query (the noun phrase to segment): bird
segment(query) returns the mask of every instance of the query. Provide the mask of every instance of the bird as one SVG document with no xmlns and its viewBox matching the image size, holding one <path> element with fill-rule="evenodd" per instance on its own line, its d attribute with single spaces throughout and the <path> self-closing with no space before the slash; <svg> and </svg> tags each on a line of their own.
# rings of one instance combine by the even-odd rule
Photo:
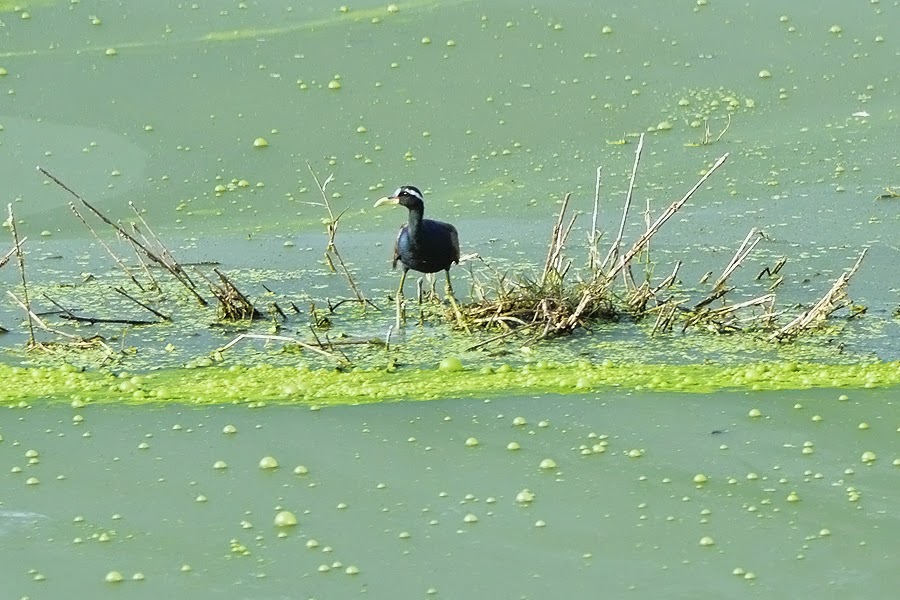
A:
<svg viewBox="0 0 900 600">
<path fill-rule="evenodd" d="M 402 269 L 401 279 L 395 299 L 396 303 L 396 327 L 401 327 L 402 317 L 403 288 L 408 271 L 412 270 L 423 273 L 436 273 L 444 270 L 446 277 L 445 293 L 454 310 L 458 322 L 465 327 L 460 310 L 453 293 L 449 270 L 454 263 L 458 264 L 460 259 L 458 231 L 452 224 L 424 218 L 424 205 L 423 194 L 417 187 L 410 185 L 403 185 L 396 190 L 393 195 L 382 198 L 375 203 L 375 207 L 390 204 L 404 206 L 409 212 L 407 224 L 402 226 L 397 237 L 393 252 L 392 268 L 396 268 L 398 261 Z"/>
</svg>

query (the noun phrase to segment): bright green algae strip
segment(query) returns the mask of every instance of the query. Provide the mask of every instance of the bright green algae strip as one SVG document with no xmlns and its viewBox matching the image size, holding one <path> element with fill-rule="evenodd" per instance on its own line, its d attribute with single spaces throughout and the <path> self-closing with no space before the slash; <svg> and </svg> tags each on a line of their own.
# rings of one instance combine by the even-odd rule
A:
<svg viewBox="0 0 900 600">
<path fill-rule="evenodd" d="M 79 400 L 91 402 L 222 404 L 257 401 L 321 404 L 353 404 L 406 399 L 423 400 L 440 398 L 479 397 L 518 393 L 582 393 L 615 387 L 628 389 L 688 392 L 708 392 L 725 389 L 752 390 L 806 389 L 815 387 L 852 388 L 900 386 L 900 365 L 899 361 L 854 365 L 831 365 L 807 363 L 758 363 L 735 367 L 720 367 L 709 365 L 625 365 L 580 363 L 576 365 L 535 364 L 514 369 L 504 366 L 494 369 L 450 371 L 430 370 L 389 371 L 372 369 L 341 372 L 331 369 L 314 369 L 278 366 L 179 368 L 138 375 L 80 371 L 70 365 L 59 367 L 15 367 L 0 364 L 0 404 L 12 405 L 42 400 Z"/>
</svg>

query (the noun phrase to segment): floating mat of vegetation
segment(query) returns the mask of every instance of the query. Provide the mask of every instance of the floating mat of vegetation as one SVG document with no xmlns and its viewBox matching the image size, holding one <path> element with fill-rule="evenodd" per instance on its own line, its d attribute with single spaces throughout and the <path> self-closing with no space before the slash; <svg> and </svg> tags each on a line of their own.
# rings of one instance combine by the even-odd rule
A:
<svg viewBox="0 0 900 600">
<path fill-rule="evenodd" d="M 507 365 L 467 370 L 457 358 L 447 358 L 435 370 L 395 371 L 380 369 L 355 369 L 348 372 L 328 368 L 315 369 L 265 365 L 172 369 L 137 375 L 124 372 L 117 374 L 82 371 L 73 366 L 28 368 L 0 366 L 0 378 L 4 383 L 0 396 L 2 404 L 26 406 L 29 402 L 42 399 L 84 402 L 173 403 L 217 404 L 267 401 L 287 403 L 353 404 L 406 399 L 424 400 L 437 398 L 492 396 L 538 390 L 542 393 L 568 393 L 612 388 L 692 392 L 707 392 L 724 389 L 771 390 L 822 388 L 867 388 L 900 385 L 900 362 L 878 362 L 860 365 L 833 365 L 806 363 L 759 363 L 728 367 L 709 365 L 622 364 L 581 362 L 569 365 L 540 362 L 515 369 Z"/>
</svg>

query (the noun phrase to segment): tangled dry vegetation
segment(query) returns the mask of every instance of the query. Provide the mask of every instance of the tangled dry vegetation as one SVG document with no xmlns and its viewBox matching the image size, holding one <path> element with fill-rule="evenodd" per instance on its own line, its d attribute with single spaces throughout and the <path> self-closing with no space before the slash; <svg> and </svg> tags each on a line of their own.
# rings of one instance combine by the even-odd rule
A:
<svg viewBox="0 0 900 600">
<path fill-rule="evenodd" d="M 648 256 L 649 242 L 728 158 L 727 153 L 713 163 L 683 197 L 673 202 L 653 221 L 647 216 L 645 231 L 629 246 L 623 246 L 623 237 L 633 197 L 635 180 L 643 146 L 642 135 L 638 143 L 622 217 L 617 234 L 602 259 L 600 249 L 601 234 L 597 229 L 601 174 L 598 168 L 592 221 L 586 252 L 586 269 L 576 270 L 566 250 L 578 214 L 570 214 L 570 194 L 565 195 L 550 235 L 547 254 L 542 270 L 534 277 L 509 277 L 486 264 L 488 277 L 473 274 L 475 301 L 463 306 L 464 317 L 470 325 L 498 331 L 498 335 L 475 346 L 481 346 L 521 332 L 538 339 L 570 333 L 599 320 L 653 320 L 652 334 L 697 328 L 723 333 L 747 331 L 762 333 L 771 341 L 788 341 L 805 331 L 815 328 L 836 311 L 849 305 L 847 290 L 850 279 L 857 271 L 866 253 L 862 252 L 853 266 L 839 277 L 829 291 L 809 308 L 782 326 L 779 322 L 785 311 L 776 309 L 776 290 L 785 280 L 779 273 L 786 261 L 784 257 L 772 267 L 764 269 L 756 278 L 769 276 L 773 281 L 766 293 L 752 299 L 732 302 L 729 295 L 735 288 L 729 284 L 729 279 L 764 237 L 755 228 L 750 231 L 728 264 L 706 292 L 698 296 L 678 287 L 679 260 L 668 276 L 654 282 Z M 706 283 L 711 276 L 710 272 L 701 283 Z M 634 272 L 643 269 L 639 278 Z"/>
<path fill-rule="evenodd" d="M 645 229 L 629 247 L 623 243 L 643 145 L 642 135 L 637 146 L 621 222 L 605 254 L 601 253 L 601 234 L 597 227 L 600 196 L 601 170 L 597 171 L 596 189 L 584 268 L 576 269 L 567 249 L 578 215 L 570 213 L 570 195 L 565 195 L 551 232 L 543 268 L 532 277 L 505 275 L 482 260 L 485 268 L 472 274 L 473 297 L 461 306 L 463 322 L 453 313 L 445 313 L 450 326 L 494 331 L 497 335 L 480 337 L 471 350 L 520 333 L 536 340 L 570 333 L 600 320 L 653 320 L 653 334 L 698 328 L 720 332 L 754 332 L 776 342 L 791 340 L 801 333 L 816 328 L 834 312 L 849 305 L 847 287 L 865 255 L 863 251 L 854 265 L 840 276 L 822 298 L 784 324 L 785 311 L 776 309 L 775 292 L 785 278 L 778 273 L 786 262 L 784 258 L 758 275 L 773 280 L 767 291 L 755 298 L 731 302 L 729 279 L 763 238 L 755 228 L 750 231 L 724 270 L 704 293 L 684 291 L 679 284 L 679 261 L 668 276 L 654 282 L 648 248 L 652 239 L 726 161 L 728 154 L 719 157 L 681 198 L 671 203 L 653 222 L 645 212 Z M 291 314 L 304 312 L 291 301 L 285 310 L 274 301 L 262 310 L 216 267 L 206 270 L 178 262 L 133 204 L 129 204 L 136 217 L 127 226 L 106 216 L 51 173 L 39 168 L 39 172 L 75 198 L 69 205 L 76 218 L 84 224 L 123 274 L 125 283 L 108 288 L 109 294 L 147 317 L 95 316 L 66 306 L 43 291 L 38 300 L 53 306 L 49 311 L 36 311 L 29 286 L 23 249 L 26 239 L 20 238 L 11 203 L 6 224 L 12 234 L 14 246 L 0 258 L 0 269 L 15 258 L 21 279 L 20 291 L 5 293 L 25 314 L 28 330 L 28 349 L 49 352 L 90 349 L 102 353 L 102 363 L 113 362 L 124 353 L 99 333 L 86 338 L 50 325 L 45 319 L 50 315 L 68 324 L 100 324 L 139 327 L 172 321 L 170 307 L 160 282 L 161 275 L 204 308 L 215 302 L 218 324 L 247 323 L 266 319 L 270 324 L 267 334 L 255 333 L 243 327 L 234 332 L 238 336 L 214 352 L 217 356 L 245 339 L 262 339 L 279 342 L 318 354 L 342 367 L 353 363 L 341 348 L 353 345 L 390 346 L 391 329 L 386 341 L 367 339 L 329 339 L 330 316 L 344 303 L 377 308 L 362 292 L 338 250 L 335 237 L 342 214 L 333 211 L 326 189 L 332 178 L 321 181 L 310 167 L 327 214 L 324 262 L 333 273 L 343 276 L 354 298 L 309 307 L 309 338 L 305 340 L 279 334 Z M 108 226 L 135 256 L 129 259 L 115 253 L 89 221 L 93 220 Z"/>
</svg>

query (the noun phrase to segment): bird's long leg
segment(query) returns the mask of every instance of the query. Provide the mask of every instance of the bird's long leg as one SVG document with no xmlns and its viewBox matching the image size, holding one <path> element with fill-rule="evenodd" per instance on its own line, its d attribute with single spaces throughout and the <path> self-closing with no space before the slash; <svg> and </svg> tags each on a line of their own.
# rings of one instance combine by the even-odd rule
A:
<svg viewBox="0 0 900 600">
<path fill-rule="evenodd" d="M 449 269 L 445 270 L 446 278 L 446 285 L 445 294 L 452 306 L 459 325 L 463 327 L 467 333 L 469 333 L 469 329 L 462 315 L 453 293 L 453 291 L 449 273 Z"/>
<path fill-rule="evenodd" d="M 397 292 L 395 295 L 396 309 L 396 327 L 399 329 L 402 325 L 402 323 L 405 319 L 403 307 L 403 290 L 404 284 L 408 271 L 407 269 L 403 269 Z"/>
</svg>

